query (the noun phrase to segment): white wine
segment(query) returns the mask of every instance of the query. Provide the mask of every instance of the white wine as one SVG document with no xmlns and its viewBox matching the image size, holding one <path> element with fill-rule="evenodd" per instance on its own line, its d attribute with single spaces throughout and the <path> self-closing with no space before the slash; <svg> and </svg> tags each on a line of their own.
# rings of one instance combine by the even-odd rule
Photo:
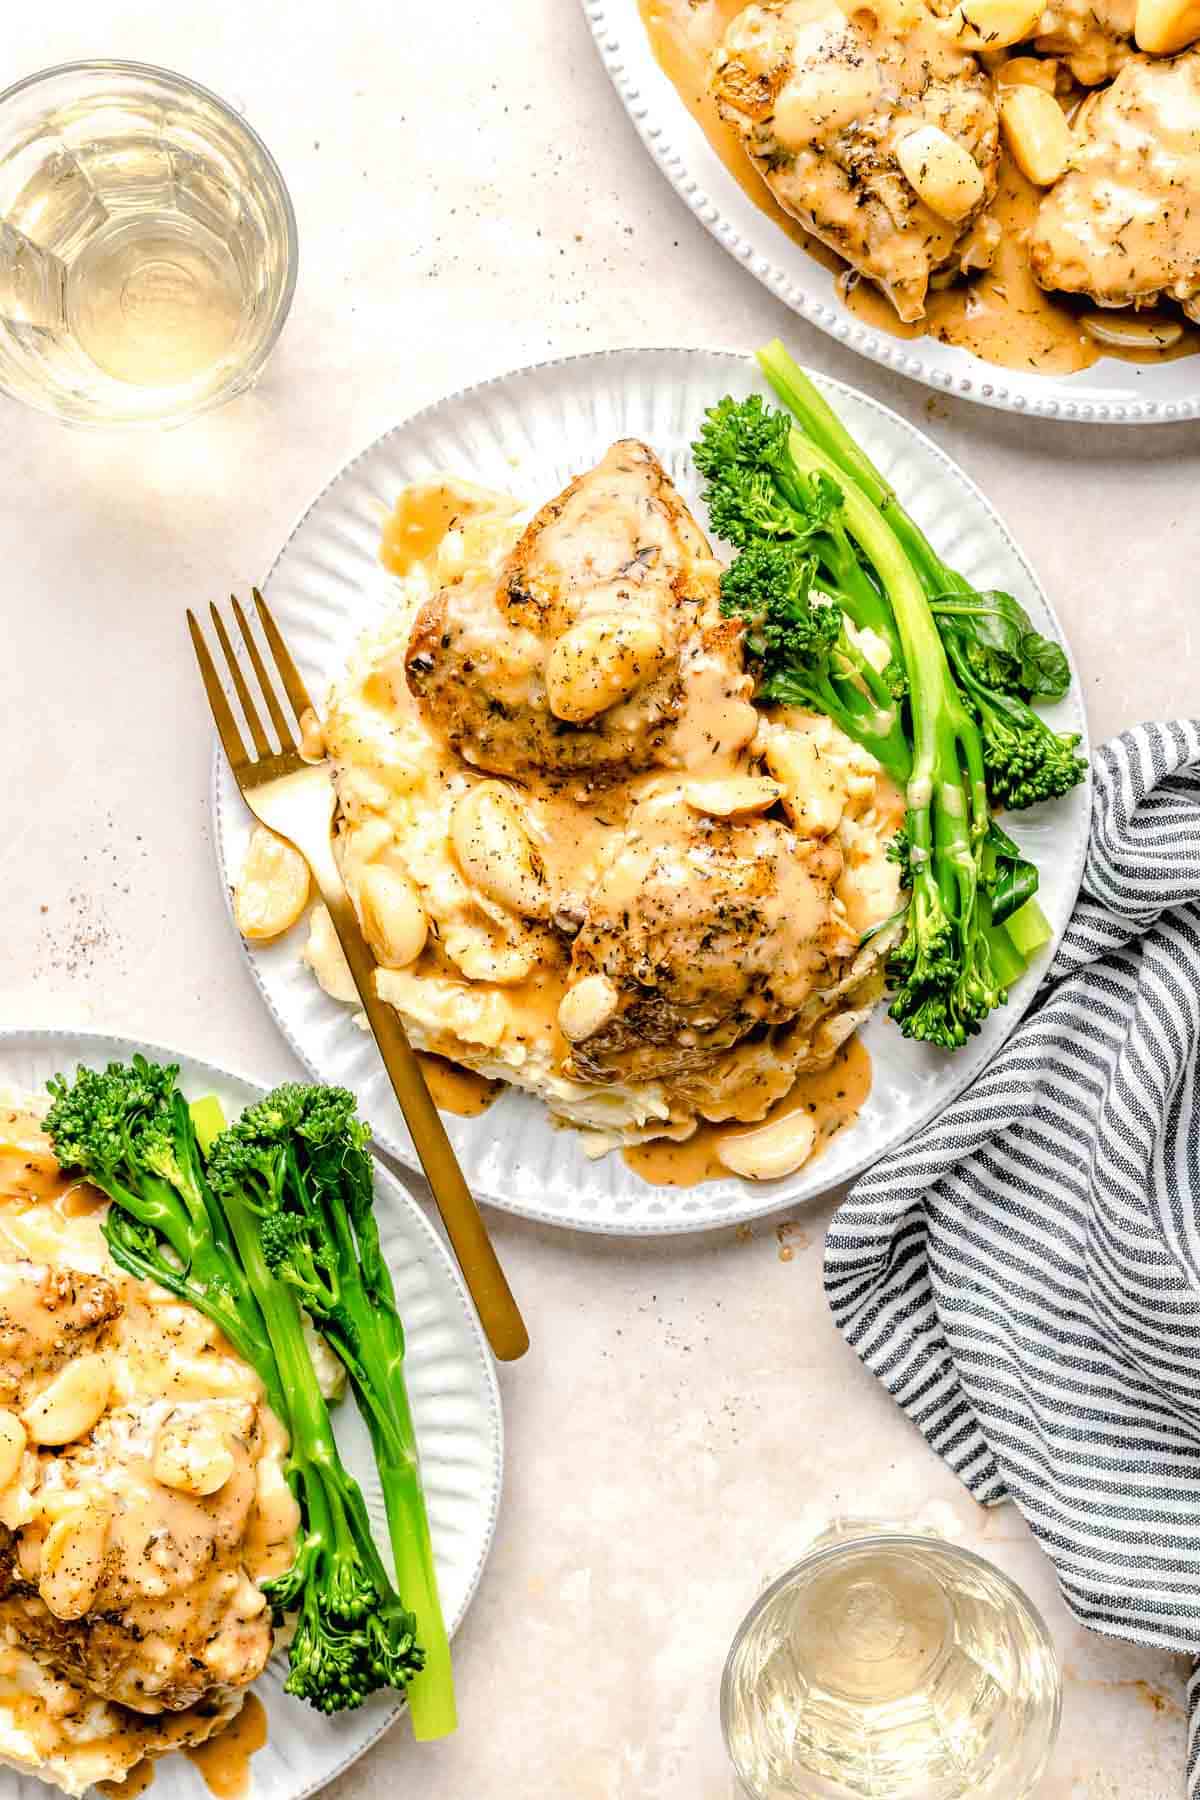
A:
<svg viewBox="0 0 1200 1800">
<path fill-rule="evenodd" d="M 731 1652 L 722 1691 L 722 1714 L 730 1753 L 743 1784 L 755 1800 L 959 1800 L 1022 1800 L 1040 1776 L 1057 1730 L 1061 1694 L 1056 1661 L 1043 1624 L 1017 1588 L 992 1565 L 935 1538 L 892 1536 L 850 1539 L 814 1553 L 767 1592 L 745 1624 Z"/>
<path fill-rule="evenodd" d="M 0 97 L 0 382 L 17 396 L 81 422 L 141 421 L 184 416 L 248 384 L 275 338 L 290 299 L 295 257 L 291 208 L 274 164 L 246 125 L 205 92 L 164 72 L 113 63 L 52 71 Z"/>
<path fill-rule="evenodd" d="M 170 215 L 147 215 L 95 234 L 66 273 L 66 313 L 68 326 L 83 353 L 112 378 L 142 387 L 168 387 L 212 375 L 236 347 L 245 300 L 242 275 L 224 242 L 195 221 Z"/>
</svg>

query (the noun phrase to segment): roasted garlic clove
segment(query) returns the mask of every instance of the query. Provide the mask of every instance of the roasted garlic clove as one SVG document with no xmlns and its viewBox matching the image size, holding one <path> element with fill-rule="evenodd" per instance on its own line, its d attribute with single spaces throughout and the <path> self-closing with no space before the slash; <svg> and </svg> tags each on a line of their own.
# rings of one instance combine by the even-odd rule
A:
<svg viewBox="0 0 1200 1800">
<path fill-rule="evenodd" d="M 404 968 L 414 961 L 425 947 L 428 934 L 428 921 L 416 887 L 401 871 L 385 863 L 374 863 L 367 866 L 358 877 L 355 887 L 357 909 L 364 934 L 379 962 L 386 968 Z"/>
<path fill-rule="evenodd" d="M 558 1022 L 564 1036 L 571 1042 L 583 1041 L 602 1029 L 617 1012 L 619 1001 L 618 990 L 609 978 L 601 974 L 592 974 L 584 977 L 568 990 L 559 1005 Z"/>
<path fill-rule="evenodd" d="M 689 781 L 684 784 L 683 796 L 687 804 L 695 810 L 718 818 L 746 817 L 765 812 L 780 799 L 784 787 L 777 781 L 762 777 L 746 776 Z"/>
<path fill-rule="evenodd" d="M 254 828 L 233 896 L 234 918 L 240 933 L 250 941 L 266 941 L 279 936 L 296 923 L 308 901 L 310 889 L 310 875 L 307 861 L 292 845 L 265 826 L 260 824 Z"/>
<path fill-rule="evenodd" d="M 56 1447 L 70 1443 L 90 1432 L 107 1408 L 111 1389 L 110 1369 L 105 1357 L 95 1353 L 82 1356 L 67 1364 L 25 1409 L 22 1419 L 29 1437 L 36 1444 Z"/>
<path fill-rule="evenodd" d="M 1014 85 L 1000 91 L 998 102 L 1001 123 L 1008 149 L 1021 172 L 1036 185 L 1049 187 L 1064 174 L 1068 166 L 1073 146 L 1073 137 L 1064 112 L 1053 94 L 1033 85 Z"/>
<path fill-rule="evenodd" d="M 552 900 L 541 858 L 525 828 L 521 813 L 508 788 L 497 780 L 475 784 L 454 803 L 450 833 L 458 863 L 467 881 L 495 902 L 525 917 L 548 919 Z"/>
<path fill-rule="evenodd" d="M 750 1132 L 740 1132 L 717 1138 L 716 1159 L 733 1173 L 755 1180 L 774 1180 L 793 1172 L 807 1161 L 815 1145 L 816 1130 L 810 1115 L 797 1109 Z"/>
<path fill-rule="evenodd" d="M 556 717 L 571 723 L 585 723 L 623 700 L 658 673 L 666 657 L 666 646 L 661 628 L 652 618 L 593 616 L 578 621 L 556 640 L 547 662 L 545 678 L 549 707 Z"/>
<path fill-rule="evenodd" d="M 986 190 L 983 175 L 974 159 L 964 146 L 937 126 L 923 125 L 908 133 L 897 144 L 896 157 L 903 174 L 919 197 L 937 216 L 956 223 L 966 218 L 984 199 Z"/>
</svg>

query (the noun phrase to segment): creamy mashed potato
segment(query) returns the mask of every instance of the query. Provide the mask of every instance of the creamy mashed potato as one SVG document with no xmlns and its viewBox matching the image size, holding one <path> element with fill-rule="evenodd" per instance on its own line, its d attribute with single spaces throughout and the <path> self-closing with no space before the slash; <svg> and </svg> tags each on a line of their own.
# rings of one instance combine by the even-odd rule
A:
<svg viewBox="0 0 1200 1800">
<path fill-rule="evenodd" d="M 592 1152 L 660 1135 L 683 1138 L 702 1120 L 762 1119 L 801 1071 L 823 1067 L 880 996 L 886 932 L 862 941 L 901 906 L 897 868 L 885 853 L 903 815 L 903 800 L 872 758 L 823 717 L 753 708 L 736 632 L 716 611 L 718 563 L 646 447 L 623 445 L 540 513 L 448 477 L 402 493 L 387 538 L 397 576 L 393 611 L 360 641 L 330 695 L 323 732 L 339 791 L 338 862 L 379 962 L 378 991 L 398 1009 L 414 1045 L 538 1095 L 557 1119 L 583 1129 Z M 585 678 L 604 682 L 636 633 L 656 648 L 609 709 L 582 722 L 553 691 L 563 637 L 591 642 L 610 634 Z M 328 994 L 352 1005 L 357 997 L 326 911 L 312 911 L 304 957 Z M 526 623 L 530 592 L 548 615 L 546 563 L 552 558 L 554 619 L 539 639 Z M 557 761 L 551 770 L 521 762 L 526 741 Z M 648 596 L 637 567 L 661 572 L 661 592 Z M 666 724 L 638 705 L 640 678 Z M 511 624 L 518 573 L 524 612 Z M 487 724 L 492 706 L 507 738 Z"/>
<path fill-rule="evenodd" d="M 96 1191 L 62 1176 L 38 1122 L 45 1107 L 37 1098 L 0 1091 L 0 1738 L 0 1761 L 77 1794 L 99 1779 L 121 1780 L 141 1759 L 203 1742 L 233 1717 L 272 1649 L 272 1629 L 259 1582 L 290 1565 L 299 1518 L 285 1475 L 286 1434 L 265 1403 L 259 1379 L 206 1320 L 156 1286 L 123 1274 L 111 1260 L 101 1231 L 106 1205 Z"/>
</svg>

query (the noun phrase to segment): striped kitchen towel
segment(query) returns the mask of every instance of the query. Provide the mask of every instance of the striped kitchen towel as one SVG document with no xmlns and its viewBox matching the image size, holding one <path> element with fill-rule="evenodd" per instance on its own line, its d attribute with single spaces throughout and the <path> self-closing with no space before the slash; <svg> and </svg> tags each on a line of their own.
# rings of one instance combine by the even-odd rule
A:
<svg viewBox="0 0 1200 1800">
<path fill-rule="evenodd" d="M 1030 1013 L 982 1076 L 921 1136 L 881 1162 L 859 1181 L 832 1221 L 826 1245 L 825 1286 L 835 1320 L 853 1347 L 981 1503 L 1014 1500 L 1055 1565 L 1066 1602 L 1081 1622 L 1106 1634 L 1200 1655 L 1200 720 L 1138 726 L 1097 751 L 1091 839 L 1079 903 Z M 1192 1673 L 1186 1793 L 1200 1800 L 1200 1673 Z"/>
</svg>

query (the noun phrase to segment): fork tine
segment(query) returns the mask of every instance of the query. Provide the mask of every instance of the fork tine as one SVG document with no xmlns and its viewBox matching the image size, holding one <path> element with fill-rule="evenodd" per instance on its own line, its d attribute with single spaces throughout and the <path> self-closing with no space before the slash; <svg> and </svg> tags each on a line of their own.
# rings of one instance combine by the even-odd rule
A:
<svg viewBox="0 0 1200 1800">
<path fill-rule="evenodd" d="M 213 602 L 210 609 L 213 624 L 217 634 L 248 726 L 259 758 L 270 756 L 273 752 L 223 621 L 216 606 Z"/>
<path fill-rule="evenodd" d="M 211 710 L 225 753 L 234 771 L 238 772 L 248 764 L 248 759 L 235 718 L 227 700 L 197 619 L 192 611 L 188 608 L 187 617 L 190 635 Z"/>
<path fill-rule="evenodd" d="M 275 621 L 263 597 L 256 587 L 252 591 L 258 615 L 286 692 L 298 719 L 302 719 L 306 711 L 315 711 L 304 683 Z"/>
<path fill-rule="evenodd" d="M 231 603 L 269 711 L 283 751 L 295 751 L 296 747 L 290 726 L 280 705 L 272 682 L 242 607 L 236 596 L 231 595 Z"/>
</svg>

